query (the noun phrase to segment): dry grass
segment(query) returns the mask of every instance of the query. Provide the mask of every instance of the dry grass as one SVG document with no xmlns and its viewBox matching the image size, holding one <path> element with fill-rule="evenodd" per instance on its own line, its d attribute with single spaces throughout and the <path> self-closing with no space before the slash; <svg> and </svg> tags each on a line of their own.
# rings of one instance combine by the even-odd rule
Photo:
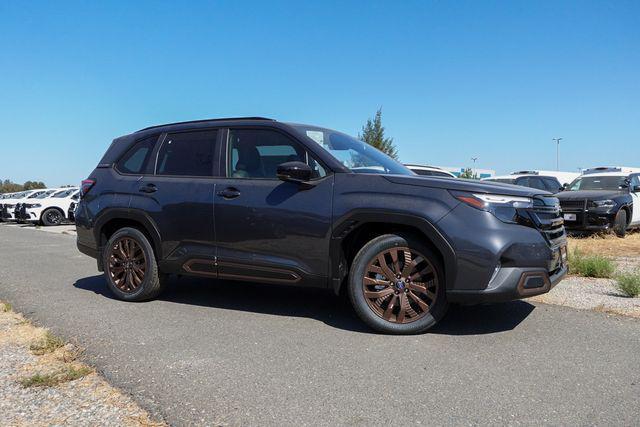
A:
<svg viewBox="0 0 640 427">
<path fill-rule="evenodd" d="M 37 343 L 31 344 L 30 349 L 34 355 L 42 355 L 53 352 L 64 345 L 64 341 L 58 337 L 52 334 L 48 331 L 46 331 L 43 337 Z"/>
<path fill-rule="evenodd" d="M 596 255 L 608 257 L 640 257 L 640 232 L 634 232 L 629 234 L 624 238 L 619 238 L 612 234 L 597 234 L 582 238 L 572 237 L 569 238 L 569 249 L 572 253 L 576 248 L 582 253 L 586 255 Z"/>
<path fill-rule="evenodd" d="M 23 387 L 54 387 L 63 383 L 76 380 L 86 376 L 93 371 L 86 366 L 75 366 L 66 364 L 61 370 L 50 373 L 37 373 L 28 377 L 24 378 L 19 381 Z"/>
</svg>

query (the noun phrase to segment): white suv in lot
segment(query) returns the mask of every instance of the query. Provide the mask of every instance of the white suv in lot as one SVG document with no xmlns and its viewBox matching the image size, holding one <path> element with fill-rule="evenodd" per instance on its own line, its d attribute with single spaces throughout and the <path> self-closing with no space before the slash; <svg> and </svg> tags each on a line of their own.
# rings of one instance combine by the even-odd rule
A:
<svg viewBox="0 0 640 427">
<path fill-rule="evenodd" d="M 16 193 L 9 198 L 2 200 L 2 204 L 0 207 L 0 215 L 4 221 L 15 221 L 16 219 L 15 213 L 17 205 L 25 202 L 31 196 L 41 194 L 47 190 L 29 190 Z"/>
<path fill-rule="evenodd" d="M 39 199 L 32 199 L 23 205 L 23 209 L 19 215 L 23 219 L 30 222 L 39 223 L 46 226 L 58 225 L 68 219 L 67 213 L 71 204 L 79 199 L 79 192 L 78 188 L 64 188 L 46 197 Z"/>
</svg>

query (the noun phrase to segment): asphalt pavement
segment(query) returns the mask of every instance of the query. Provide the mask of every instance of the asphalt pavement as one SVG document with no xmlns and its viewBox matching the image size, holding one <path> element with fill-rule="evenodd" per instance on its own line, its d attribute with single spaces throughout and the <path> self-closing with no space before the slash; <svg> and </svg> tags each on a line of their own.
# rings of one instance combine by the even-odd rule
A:
<svg viewBox="0 0 640 427">
<path fill-rule="evenodd" d="M 454 307 L 436 329 L 424 335 L 403 337 L 377 335 L 366 328 L 344 302 L 328 292 L 262 285 L 176 277 L 160 300 L 144 303 L 125 303 L 112 298 L 93 260 L 76 251 L 74 236 L 0 225 L 0 299 L 11 301 L 13 307 L 52 331 L 85 347 L 87 358 L 112 384 L 131 394 L 144 407 L 174 425 L 230 424 L 235 425 L 453 425 L 470 424 L 637 425 L 640 415 L 640 320 L 521 301 L 488 306 Z"/>
</svg>

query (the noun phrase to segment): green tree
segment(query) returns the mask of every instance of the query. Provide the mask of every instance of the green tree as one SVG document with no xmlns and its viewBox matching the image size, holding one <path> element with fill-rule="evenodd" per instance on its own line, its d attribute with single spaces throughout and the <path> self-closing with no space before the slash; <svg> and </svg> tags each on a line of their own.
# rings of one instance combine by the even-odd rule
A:
<svg viewBox="0 0 640 427">
<path fill-rule="evenodd" d="M 472 179 L 477 179 L 477 176 L 474 174 L 472 169 L 470 168 L 466 168 L 459 176 L 459 178 Z"/>
<path fill-rule="evenodd" d="M 0 182 L 0 193 L 11 193 L 21 191 L 23 190 L 23 186 L 19 184 L 13 182 L 8 179 L 3 180 L 5 181 Z"/>
<path fill-rule="evenodd" d="M 382 125 L 382 114 L 381 109 L 378 109 L 373 119 L 369 118 L 364 126 L 363 126 L 361 135 L 359 133 L 359 139 L 373 146 L 395 159 L 398 160 L 398 153 L 392 138 L 385 137 L 385 129 Z"/>
<path fill-rule="evenodd" d="M 46 188 L 46 186 L 43 182 L 39 181 L 26 181 L 23 185 L 24 190 L 42 189 Z"/>
</svg>

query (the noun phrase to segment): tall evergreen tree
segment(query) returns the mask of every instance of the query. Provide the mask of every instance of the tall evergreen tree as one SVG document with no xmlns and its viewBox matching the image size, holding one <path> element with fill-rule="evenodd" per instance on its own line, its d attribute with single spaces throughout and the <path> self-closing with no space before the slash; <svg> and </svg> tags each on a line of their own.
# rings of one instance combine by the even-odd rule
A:
<svg viewBox="0 0 640 427">
<path fill-rule="evenodd" d="M 362 132 L 359 136 L 359 139 L 375 147 L 395 159 L 398 160 L 398 153 L 392 138 L 385 137 L 385 129 L 382 125 L 382 114 L 381 109 L 378 109 L 373 119 L 369 118 L 363 127 Z"/>
</svg>

